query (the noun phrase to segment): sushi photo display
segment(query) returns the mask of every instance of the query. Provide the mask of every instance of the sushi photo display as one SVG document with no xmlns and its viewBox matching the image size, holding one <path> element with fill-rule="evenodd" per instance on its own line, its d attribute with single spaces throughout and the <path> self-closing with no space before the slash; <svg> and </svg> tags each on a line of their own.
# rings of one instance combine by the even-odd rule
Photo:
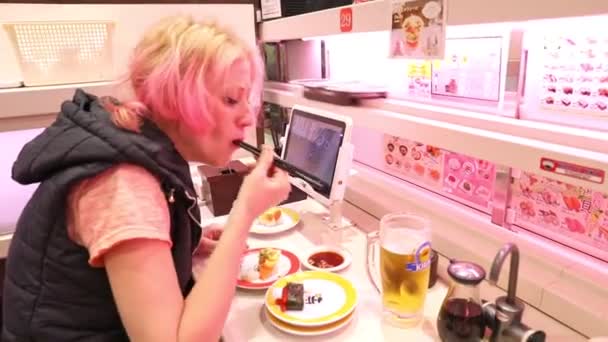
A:
<svg viewBox="0 0 608 342">
<path fill-rule="evenodd" d="M 541 93 L 541 105 L 548 109 L 573 110 L 578 112 L 603 114 L 608 115 L 608 36 L 602 37 L 556 35 L 545 36 L 543 49 L 544 53 L 543 59 L 544 63 Z"/>
</svg>

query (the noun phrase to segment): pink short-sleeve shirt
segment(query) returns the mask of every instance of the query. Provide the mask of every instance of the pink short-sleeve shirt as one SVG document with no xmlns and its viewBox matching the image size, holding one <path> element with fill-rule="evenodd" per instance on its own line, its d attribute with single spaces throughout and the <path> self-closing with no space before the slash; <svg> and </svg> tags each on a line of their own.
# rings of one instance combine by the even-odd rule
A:
<svg viewBox="0 0 608 342">
<path fill-rule="evenodd" d="M 68 215 L 67 226 L 69 238 L 76 243 L 86 248 L 89 252 L 89 264 L 94 267 L 104 267 L 104 254 L 122 242 L 134 239 L 153 239 L 166 242 L 171 248 L 172 242 L 170 236 L 170 221 L 166 198 L 161 189 L 158 179 L 141 167 L 130 164 L 120 164 L 103 172 L 96 176 L 77 183 L 71 190 L 68 197 Z"/>
</svg>

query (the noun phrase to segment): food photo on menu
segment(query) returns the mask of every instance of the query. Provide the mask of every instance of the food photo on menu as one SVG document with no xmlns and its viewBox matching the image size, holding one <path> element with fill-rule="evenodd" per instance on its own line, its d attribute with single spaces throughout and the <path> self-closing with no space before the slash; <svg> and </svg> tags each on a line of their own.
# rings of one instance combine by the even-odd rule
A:
<svg viewBox="0 0 608 342">
<path fill-rule="evenodd" d="M 543 52 L 543 69 L 541 105 L 546 108 L 587 113 L 596 113 L 602 115 L 608 115 L 608 64 L 606 60 L 608 56 L 608 38 L 598 36 L 574 34 L 568 35 L 548 34 L 544 37 Z"/>
<path fill-rule="evenodd" d="M 495 176 L 495 165 L 485 160 L 478 159 L 462 154 L 449 151 L 433 146 L 386 134 L 383 143 L 384 169 L 390 174 L 419 185 L 451 198 L 484 211 L 489 210 L 491 203 L 491 196 L 494 190 Z"/>
<path fill-rule="evenodd" d="M 427 186 L 435 190 L 441 190 L 443 173 L 444 153 L 440 148 L 399 137 L 389 135 L 385 135 L 383 151 L 384 154 L 385 168 L 395 175 L 404 179 Z"/>
<path fill-rule="evenodd" d="M 521 176 L 512 184 L 512 206 L 516 211 L 516 219 L 518 223 L 526 227 L 530 226 L 552 231 L 600 249 L 608 248 L 608 194 L 573 185 L 526 172 L 522 172 Z"/>
<path fill-rule="evenodd" d="M 404 0 L 394 0 L 392 3 L 392 22 L 390 52 L 390 57 L 415 58 L 426 59 L 439 58 L 443 58 L 445 41 L 445 4 L 444 0 L 416 0 L 412 1 Z"/>
<path fill-rule="evenodd" d="M 445 59 L 432 61 L 432 86 L 431 90 L 433 95 L 439 95 L 497 102 L 500 98 L 502 55 L 502 48 L 503 42 L 502 37 L 471 37 L 467 38 L 454 38 L 446 40 Z"/>
<path fill-rule="evenodd" d="M 472 204 L 485 210 L 489 209 L 491 205 L 491 196 L 494 190 L 495 174 L 495 165 L 485 160 L 477 159 L 472 157 L 457 153 L 445 151 L 445 163 L 443 191 L 450 194 L 459 199 L 464 200 L 467 204 Z"/>
</svg>

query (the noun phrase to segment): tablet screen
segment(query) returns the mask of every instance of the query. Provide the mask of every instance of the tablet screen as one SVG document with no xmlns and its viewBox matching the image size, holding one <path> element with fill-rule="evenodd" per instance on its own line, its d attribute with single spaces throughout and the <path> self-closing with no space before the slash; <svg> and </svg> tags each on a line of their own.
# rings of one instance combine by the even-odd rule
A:
<svg viewBox="0 0 608 342">
<path fill-rule="evenodd" d="M 346 126 L 344 122 L 294 109 L 292 114 L 284 159 L 289 163 L 297 167 L 307 175 L 320 182 L 326 186 L 320 191 L 316 189 L 319 193 L 329 198 L 331 191 L 331 186 L 335 172 L 339 150 L 342 144 Z"/>
</svg>

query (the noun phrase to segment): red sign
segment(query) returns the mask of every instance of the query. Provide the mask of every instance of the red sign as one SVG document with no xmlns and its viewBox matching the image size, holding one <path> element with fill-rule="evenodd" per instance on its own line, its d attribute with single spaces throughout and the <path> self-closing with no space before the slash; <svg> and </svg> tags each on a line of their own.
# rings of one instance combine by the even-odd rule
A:
<svg viewBox="0 0 608 342">
<path fill-rule="evenodd" d="M 350 32 L 352 31 L 353 23 L 353 19 L 352 8 L 350 7 L 345 7 L 347 8 L 342 8 L 340 11 L 340 31 L 343 32 Z"/>
</svg>

